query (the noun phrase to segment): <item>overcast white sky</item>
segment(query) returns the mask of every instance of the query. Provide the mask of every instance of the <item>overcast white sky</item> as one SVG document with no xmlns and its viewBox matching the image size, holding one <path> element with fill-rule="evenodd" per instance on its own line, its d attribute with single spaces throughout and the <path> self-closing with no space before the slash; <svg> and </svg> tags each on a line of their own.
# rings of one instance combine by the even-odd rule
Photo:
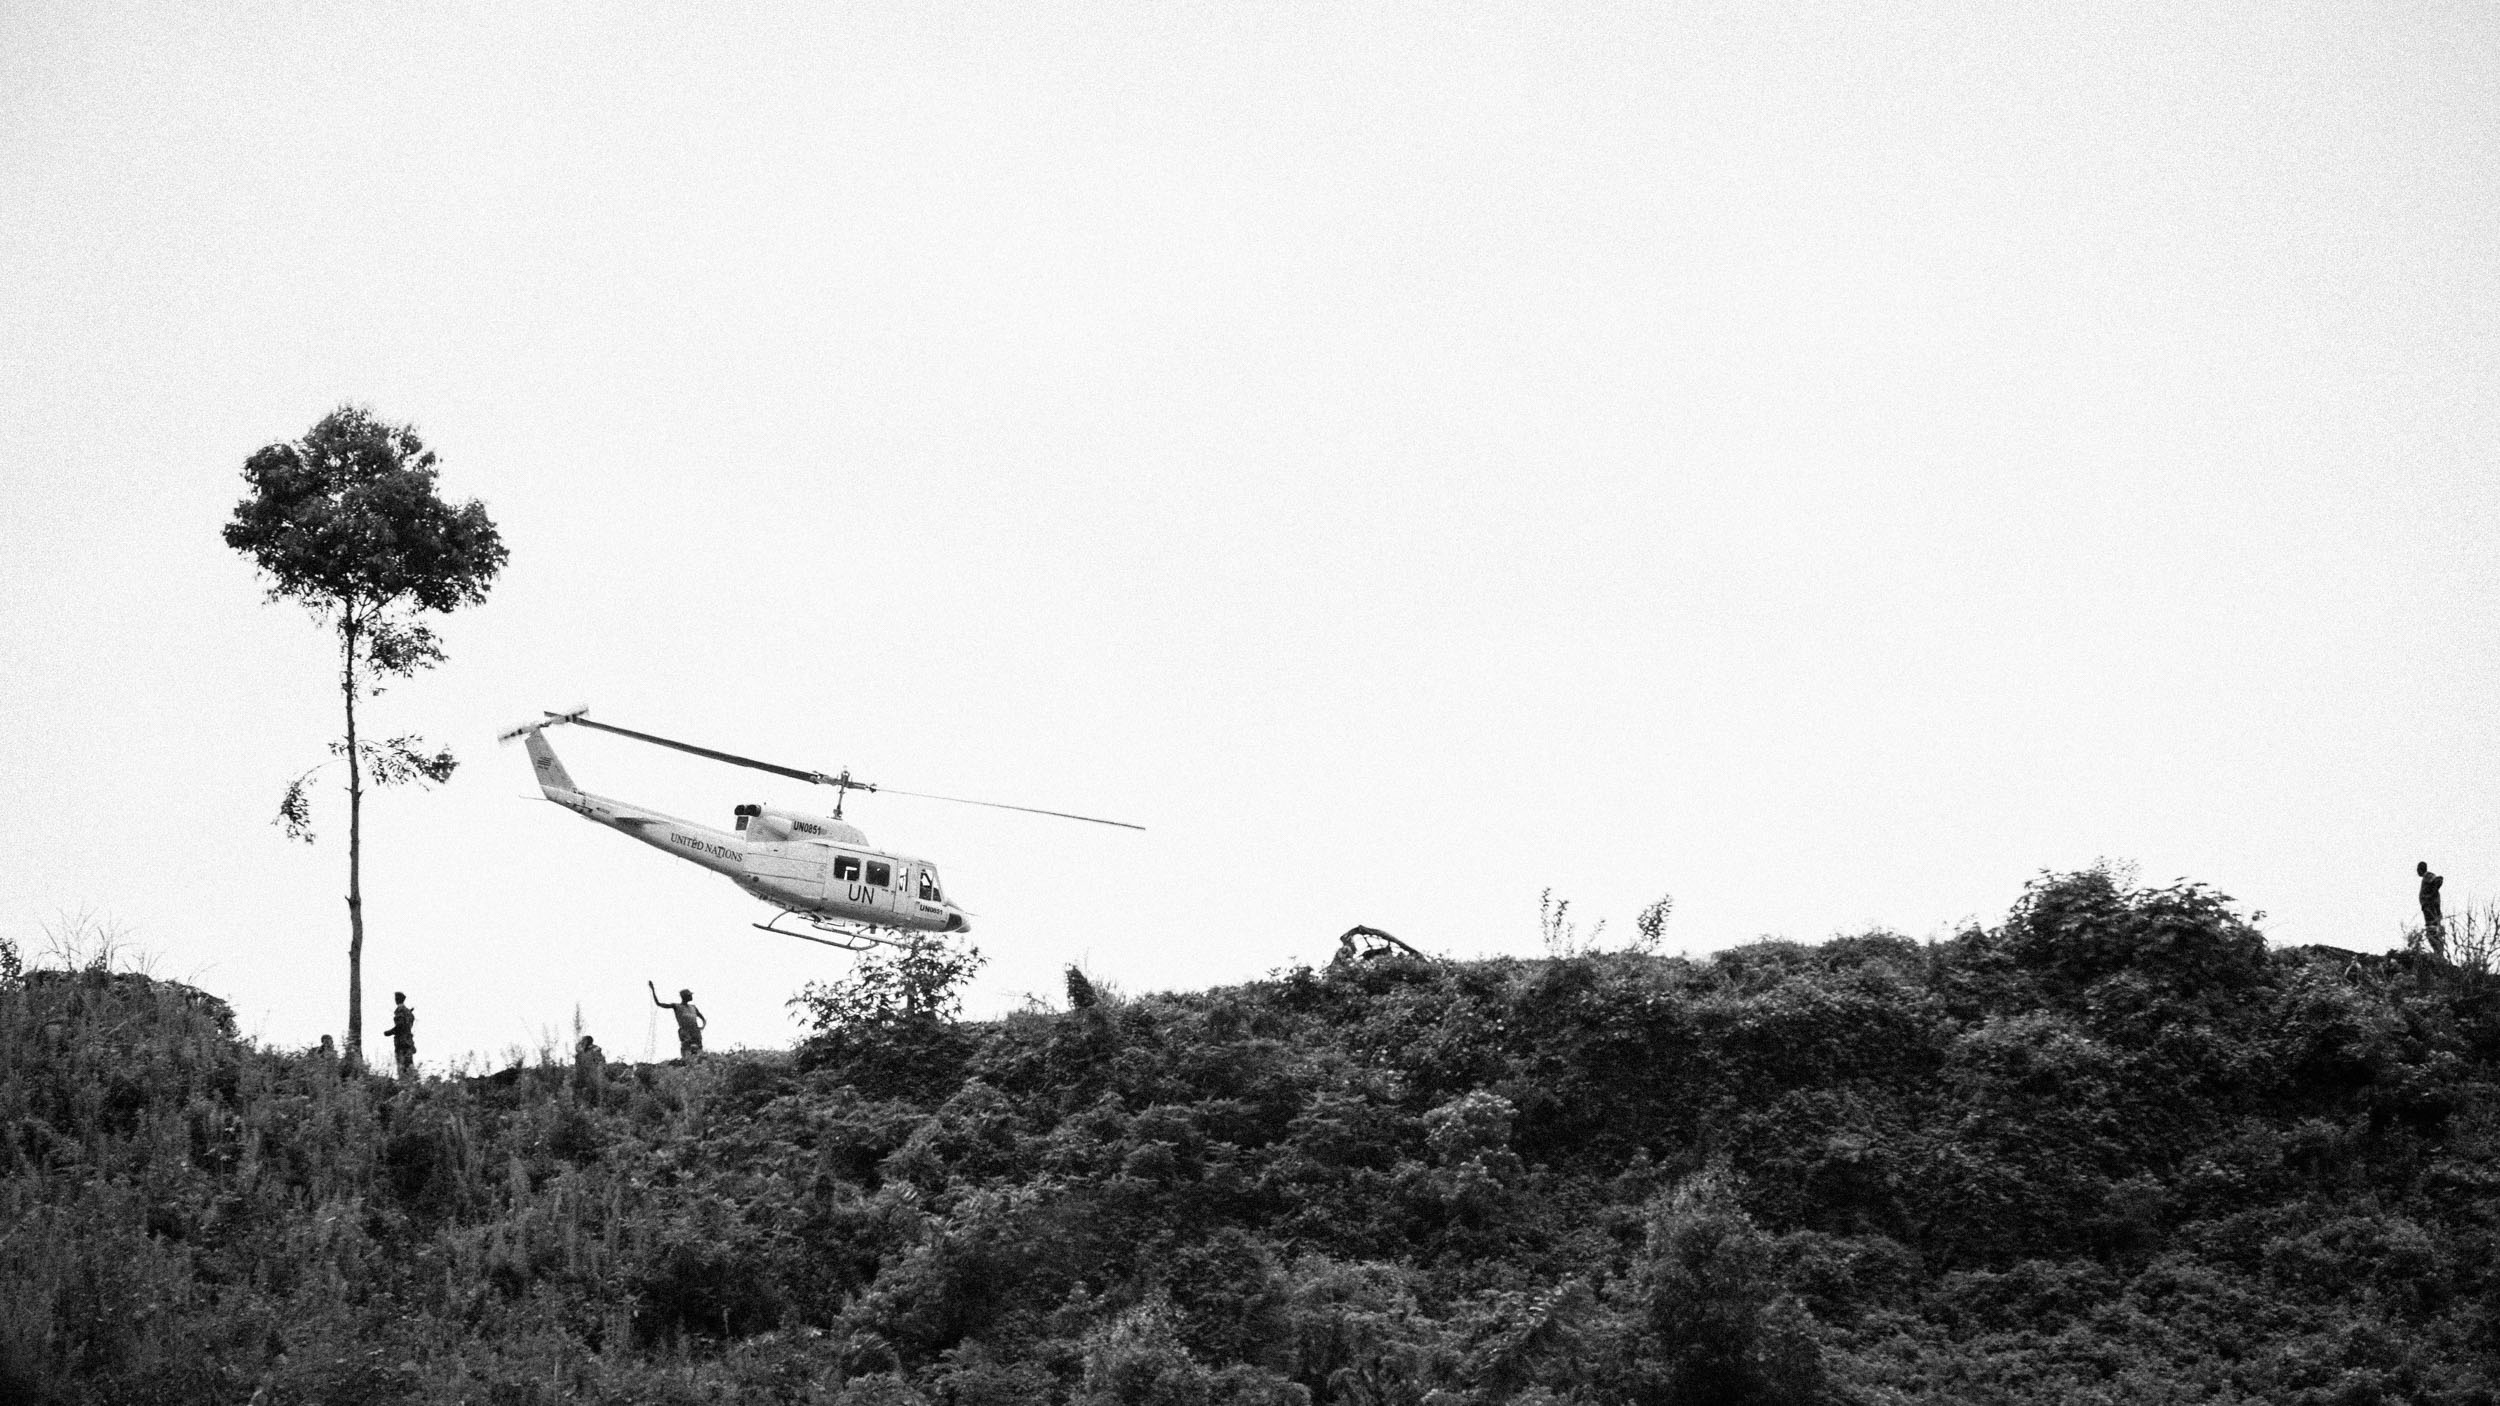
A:
<svg viewBox="0 0 2500 1406">
<path fill-rule="evenodd" d="M 489 602 L 448 622 L 449 665 L 375 703 L 372 724 L 452 743 L 466 763 L 447 789 L 385 793 L 368 809 L 368 1023 L 408 989 L 429 1060 L 565 1037 L 575 1008 L 616 1055 L 663 1045 L 641 983 L 694 986 L 722 1044 L 786 1042 L 785 997 L 849 959 L 746 927 L 769 913 L 725 882 L 546 805 L 495 732 L 545 706 L 904 787 L 1133 819 L 1146 835 L 885 797 L 850 812 L 885 847 L 934 858 L 979 920 L 982 1013 L 1056 992 L 1071 959 L 1131 990 L 1206 986 L 1321 957 L 1357 921 L 1451 954 L 1534 953 L 1540 889 L 1614 925 L 1671 891 L 1675 947 L 1997 919 L 2033 873 L 2118 856 L 2236 894 L 2279 941 L 2388 946 L 2427 857 L 2459 897 L 2500 894 L 2494 570 L 2500 539 L 2500 10 L 2474 5 L 295 5 L 112 6 L 16 0 L 0 16 L 0 930 L 33 947 L 65 911 L 94 910 L 283 1044 L 344 1028 L 344 801 L 310 850 L 268 824 L 280 791 L 338 729 L 326 640 L 218 540 L 248 454 L 350 399 L 420 427 L 454 496 L 485 500 L 513 554 Z M 743 800 L 808 803 L 803 787 L 577 732 L 556 739 L 583 785 L 716 824 Z"/>
</svg>

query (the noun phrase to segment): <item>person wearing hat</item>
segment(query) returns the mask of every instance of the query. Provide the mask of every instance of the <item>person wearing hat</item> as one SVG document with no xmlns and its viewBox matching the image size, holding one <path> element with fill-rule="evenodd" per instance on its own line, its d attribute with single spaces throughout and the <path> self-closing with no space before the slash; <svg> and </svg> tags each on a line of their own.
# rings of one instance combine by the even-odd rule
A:
<svg viewBox="0 0 2500 1406">
<path fill-rule="evenodd" d="M 662 1002 L 658 997 L 655 984 L 647 981 L 655 1006 L 672 1011 L 676 1021 L 682 1059 L 690 1064 L 703 1053 L 702 1032 L 709 1022 L 694 1004 L 691 989 L 681 989 L 679 1003 Z"/>
</svg>

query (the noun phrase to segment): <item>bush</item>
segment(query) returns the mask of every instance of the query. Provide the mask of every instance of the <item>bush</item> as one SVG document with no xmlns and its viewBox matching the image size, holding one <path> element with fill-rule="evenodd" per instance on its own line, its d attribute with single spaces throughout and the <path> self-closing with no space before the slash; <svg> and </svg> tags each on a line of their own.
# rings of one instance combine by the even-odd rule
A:
<svg viewBox="0 0 2500 1406">
<path fill-rule="evenodd" d="M 1823 1371 L 1810 1317 L 1781 1279 L 1775 1246 L 1742 1209 L 1729 1173 L 1715 1167 L 1685 1179 L 1650 1205 L 1639 1294 L 1646 1340 L 1654 1355 L 1639 1374 L 1650 1396 L 1667 1402 L 1803 1402 L 1820 1395 Z"/>
<path fill-rule="evenodd" d="M 916 936 L 901 950 L 882 947 L 857 959 L 849 975 L 833 982 L 810 982 L 788 1003 L 804 1013 L 805 1023 L 819 1036 L 835 1031 L 878 1030 L 951 1021 L 960 1016 L 962 987 L 985 962 L 977 948 L 955 948 L 939 938 Z"/>
<path fill-rule="evenodd" d="M 2029 885 L 2003 930 L 2000 942 L 2020 966 L 2038 975 L 2052 998 L 2072 1000 L 2095 982 L 2123 972 L 2142 973 L 2168 995 L 2189 1000 L 2247 989 L 2268 979 L 2269 968 L 2263 936 L 2231 910 L 2229 898 L 2190 882 L 2159 890 L 2128 889 L 2107 866 L 2074 873 L 2044 875 Z"/>
</svg>

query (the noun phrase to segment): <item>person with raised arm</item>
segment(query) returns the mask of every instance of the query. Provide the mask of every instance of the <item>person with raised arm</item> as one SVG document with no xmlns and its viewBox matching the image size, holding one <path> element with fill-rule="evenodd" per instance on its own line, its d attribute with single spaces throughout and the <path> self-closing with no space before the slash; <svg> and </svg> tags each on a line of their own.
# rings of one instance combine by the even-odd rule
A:
<svg viewBox="0 0 2500 1406">
<path fill-rule="evenodd" d="M 709 1022 L 694 1004 L 691 989 L 680 989 L 680 1002 L 673 1003 L 660 1001 L 655 984 L 647 981 L 654 1004 L 673 1013 L 676 1022 L 682 1060 L 691 1065 L 703 1052 L 702 1032 Z"/>
</svg>

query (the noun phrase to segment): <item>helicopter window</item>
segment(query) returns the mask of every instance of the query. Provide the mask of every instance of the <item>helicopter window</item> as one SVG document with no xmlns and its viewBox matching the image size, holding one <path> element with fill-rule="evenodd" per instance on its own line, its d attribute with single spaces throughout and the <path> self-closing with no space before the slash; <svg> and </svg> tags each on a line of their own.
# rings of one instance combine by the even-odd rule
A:
<svg viewBox="0 0 2500 1406">
<path fill-rule="evenodd" d="M 866 865 L 866 883 L 876 886 L 891 886 L 891 867 L 887 863 L 872 861 Z"/>
<path fill-rule="evenodd" d="M 839 882 L 856 882 L 860 876 L 861 864 L 857 858 L 846 856 L 837 856 L 834 860 L 834 879 Z"/>
<path fill-rule="evenodd" d="M 919 872 L 919 897 L 926 900 L 943 901 L 936 873 L 933 868 L 923 866 Z"/>
</svg>

